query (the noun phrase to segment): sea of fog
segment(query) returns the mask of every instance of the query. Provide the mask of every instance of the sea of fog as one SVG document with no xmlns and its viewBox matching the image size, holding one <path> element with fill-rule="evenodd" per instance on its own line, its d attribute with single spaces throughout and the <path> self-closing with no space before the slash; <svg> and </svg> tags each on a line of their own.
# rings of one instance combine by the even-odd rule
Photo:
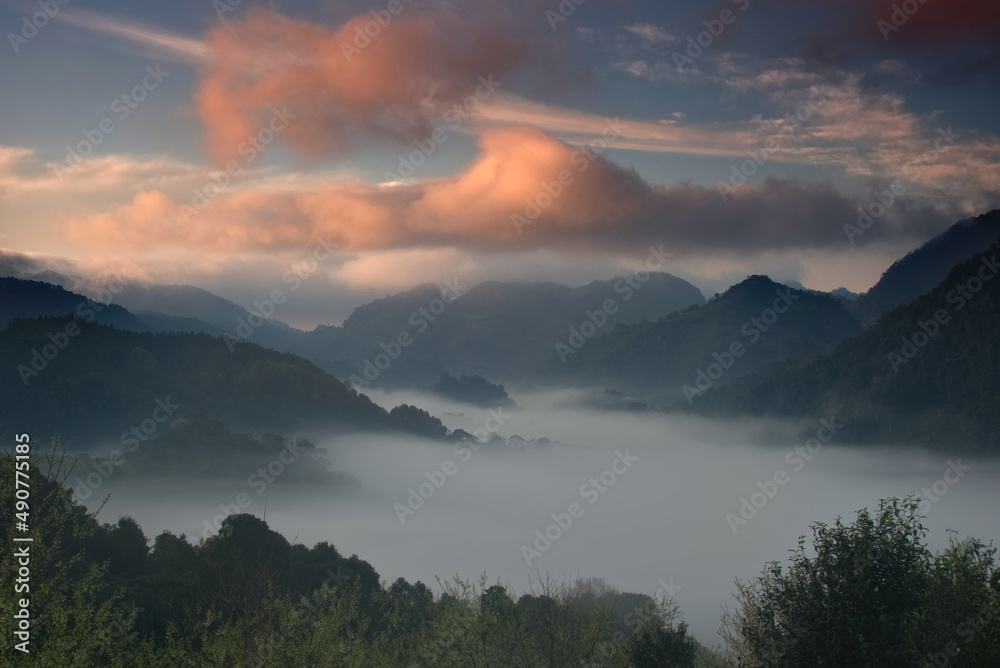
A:
<svg viewBox="0 0 1000 668">
<path fill-rule="evenodd" d="M 770 560 L 783 560 L 813 522 L 853 517 L 861 507 L 876 508 L 879 498 L 916 494 L 936 484 L 936 500 L 923 503 L 932 549 L 947 545 L 948 530 L 1000 543 L 1000 461 L 907 448 L 857 448 L 832 440 L 810 453 L 800 430 L 821 428 L 820 414 L 813 423 L 723 422 L 660 414 L 589 411 L 572 392 L 513 396 L 520 408 L 497 410 L 459 404 L 415 392 L 369 393 L 383 407 L 412 403 L 443 419 L 449 427 L 557 441 L 559 447 L 471 450 L 400 436 L 309 437 L 327 450 L 333 468 L 359 478 L 363 491 L 348 495 L 283 483 L 280 475 L 268 486 L 173 479 L 151 483 L 114 475 L 100 491 L 112 495 L 98 518 L 111 523 L 123 514 L 135 517 L 150 538 L 167 529 L 197 539 L 240 497 L 250 501 L 242 510 L 261 517 L 290 540 L 308 545 L 328 540 L 346 556 L 355 553 L 372 564 L 388 583 L 400 577 L 437 586 L 435 577 L 476 579 L 484 573 L 523 594 L 541 574 L 563 579 L 598 577 L 619 590 L 654 594 L 669 586 L 695 636 L 715 646 L 722 607 L 733 605 L 734 578 L 751 579 Z M 327 466 L 324 460 L 302 456 L 287 466 Z M 759 446 L 765 439 L 782 445 Z"/>
</svg>

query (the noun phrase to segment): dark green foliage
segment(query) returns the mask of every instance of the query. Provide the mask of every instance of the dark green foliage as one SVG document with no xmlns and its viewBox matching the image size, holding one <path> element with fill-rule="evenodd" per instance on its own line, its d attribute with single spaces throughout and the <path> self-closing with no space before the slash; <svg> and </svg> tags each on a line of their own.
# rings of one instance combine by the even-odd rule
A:
<svg viewBox="0 0 1000 668">
<path fill-rule="evenodd" d="M 431 438 L 444 438 L 448 435 L 448 431 L 441 422 L 426 411 L 407 404 L 403 404 L 392 409 L 389 413 L 389 417 L 402 429 L 411 433 Z"/>
<path fill-rule="evenodd" d="M 27 590 L 14 591 L 19 565 L 11 547 L 5 548 L 0 565 L 0 607 L 4 612 L 0 621 L 0 640 L 7 665 L 42 666 L 96 666 L 121 656 L 123 645 L 135 639 L 118 622 L 121 593 L 113 586 L 108 564 L 95 561 L 91 553 L 99 551 L 100 541 L 97 537 L 102 530 L 84 508 L 72 503 L 65 481 L 71 471 L 71 459 L 52 451 L 44 460 L 47 476 L 33 465 L 29 472 L 30 505 L 29 532 L 16 532 L 17 537 L 31 537 Z M 12 541 L 15 522 L 15 458 L 7 454 L 0 461 L 0 539 L 5 546 L 26 545 Z M 31 643 L 29 655 L 13 649 L 20 640 L 14 636 L 15 624 L 12 614 L 21 598 L 29 599 Z M 124 565 L 128 558 L 117 561 Z"/>
<path fill-rule="evenodd" d="M 687 626 L 683 622 L 675 628 L 665 627 L 655 623 L 643 625 L 629 641 L 628 653 L 634 668 L 694 668 L 698 644 L 687 634 Z"/>
<path fill-rule="evenodd" d="M 1000 658 L 1000 595 L 1000 574 L 995 559 L 995 549 L 973 540 L 955 542 L 939 555 L 932 555 L 923 543 L 926 531 L 916 510 L 916 501 L 884 500 L 874 518 L 864 509 L 851 526 L 838 519 L 831 527 L 818 522 L 813 528 L 812 550 L 808 552 L 802 536 L 787 569 L 775 562 L 749 583 L 737 582 L 739 609 L 724 616 L 722 634 L 741 668 L 756 668 L 865 666 L 872 668 L 920 666 L 952 644 L 962 652 L 945 664 L 954 668 L 996 665 Z M 971 635 L 961 626 L 969 619 L 983 617 L 977 633 Z"/>
<path fill-rule="evenodd" d="M 0 383 L 19 390 L 0 394 L 0 413 L 18 416 L 20 426 L 31 433 L 50 435 L 54 425 L 59 425 L 68 448 L 79 448 L 101 439 L 124 440 L 129 430 L 151 416 L 160 399 L 178 405 L 170 420 L 207 413 L 234 427 L 278 431 L 308 426 L 335 429 L 408 429 L 408 422 L 398 422 L 366 397 L 304 359 L 251 344 L 235 345 L 231 353 L 224 340 L 201 334 L 155 334 L 128 332 L 82 322 L 77 323 L 82 330 L 46 367 L 23 382 L 18 369 L 31 369 L 33 352 L 49 343 L 49 333 L 63 331 L 68 319 L 16 320 L 0 333 Z M 430 423 L 422 425 L 422 436 L 432 431 Z"/>
</svg>

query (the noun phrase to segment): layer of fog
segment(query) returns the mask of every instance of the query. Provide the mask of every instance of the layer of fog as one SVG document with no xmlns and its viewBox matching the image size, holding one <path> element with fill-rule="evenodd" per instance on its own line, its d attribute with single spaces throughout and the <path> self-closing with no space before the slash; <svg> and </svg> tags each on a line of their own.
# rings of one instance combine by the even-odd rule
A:
<svg viewBox="0 0 1000 668">
<path fill-rule="evenodd" d="M 569 394 L 514 396 L 520 409 L 501 411 L 500 435 L 554 439 L 561 447 L 542 449 L 455 451 L 452 446 L 399 436 L 356 436 L 314 440 L 327 449 L 334 468 L 359 478 L 366 492 L 347 497 L 310 486 L 304 489 L 276 480 L 264 490 L 241 482 L 216 485 L 181 480 L 131 481 L 125 476 L 109 479 L 99 494 L 112 493 L 99 519 L 108 522 L 127 514 L 137 518 L 150 538 L 165 529 L 200 538 L 242 491 L 251 501 L 243 510 L 261 517 L 289 539 L 309 545 L 328 540 L 346 555 L 355 553 L 372 564 L 387 582 L 400 577 L 435 584 L 435 576 L 475 578 L 484 573 L 523 594 L 538 573 L 564 578 L 600 577 L 619 590 L 655 594 L 663 583 L 673 584 L 684 617 L 700 640 L 715 645 L 721 606 L 732 605 L 733 579 L 754 577 L 769 560 L 783 560 L 814 521 L 832 522 L 837 515 L 851 520 L 860 507 L 876 508 L 879 498 L 917 494 L 944 477 L 951 461 L 971 468 L 936 502 L 924 504 L 933 549 L 946 545 L 949 529 L 989 541 L 1000 538 L 1000 466 L 1000 462 L 914 449 L 847 447 L 830 442 L 809 460 L 785 459 L 789 451 L 804 444 L 798 428 L 760 422 L 733 424 L 654 414 L 590 412 L 574 408 Z M 492 429 L 498 411 L 459 404 L 420 394 L 373 392 L 371 397 L 385 407 L 411 402 L 441 417 L 450 428 Z M 748 499 L 781 469 L 789 479 L 734 535 L 726 514 L 740 515 L 741 498 Z M 536 530 L 544 531 L 576 501 L 584 513 L 528 566 L 521 546 L 535 547 Z M 411 488 L 415 491 L 450 460 L 457 470 L 402 524 L 394 505 L 407 506 Z M 612 466 L 618 451 L 638 459 L 601 493 L 587 482 Z M 786 445 L 764 447 L 750 442 L 783 433 Z M 326 462 L 301 458 L 288 466 L 323 466 Z"/>
</svg>

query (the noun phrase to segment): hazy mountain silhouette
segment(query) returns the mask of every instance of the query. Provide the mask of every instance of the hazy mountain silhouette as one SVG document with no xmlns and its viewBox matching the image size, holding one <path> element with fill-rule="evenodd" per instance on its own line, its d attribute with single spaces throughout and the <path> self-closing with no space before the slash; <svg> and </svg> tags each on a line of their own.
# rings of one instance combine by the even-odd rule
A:
<svg viewBox="0 0 1000 668">
<path fill-rule="evenodd" d="M 894 307 L 909 303 L 933 289 L 944 280 L 955 266 L 976 254 L 984 251 L 1000 238 L 1000 209 L 955 223 L 947 231 L 925 243 L 891 265 L 882 275 L 879 281 L 856 301 L 855 308 L 864 325 L 871 324 L 883 314 Z"/>
<path fill-rule="evenodd" d="M 396 407 L 391 414 L 311 363 L 292 354 L 276 352 L 254 344 L 237 345 L 231 352 L 222 339 L 202 334 L 136 333 L 64 318 L 13 321 L 0 332 L 0 383 L 17 390 L 0 394 L 0 414 L 17 416 L 19 428 L 34 433 L 40 441 L 59 431 L 69 447 L 81 447 L 109 440 L 117 444 L 136 425 L 157 423 L 157 431 L 176 418 L 207 414 L 223 420 L 227 426 L 284 433 L 299 428 L 313 427 L 337 430 L 397 430 L 433 437 L 445 436 L 447 431 L 437 420 L 416 409 Z M 76 335 L 66 336 L 68 325 L 80 328 Z"/>
<path fill-rule="evenodd" d="M 147 331 L 149 326 L 120 305 L 100 303 L 55 285 L 33 280 L 25 280 L 9 277 L 0 277 L 0 328 L 4 327 L 12 320 L 19 318 L 31 318 L 73 315 L 82 320 L 110 325 L 122 329 L 137 331 Z"/>
<path fill-rule="evenodd" d="M 995 450 L 1000 439 L 1000 356 L 995 345 L 1000 332 L 1000 267 L 1000 243 L 956 266 L 938 286 L 915 301 L 886 313 L 874 326 L 842 342 L 834 351 L 808 359 L 790 362 L 757 377 L 749 378 L 695 400 L 695 409 L 706 414 L 739 414 L 784 416 L 825 417 L 836 414 L 845 427 L 840 438 L 848 442 L 878 442 L 961 445 L 974 449 Z"/>
<path fill-rule="evenodd" d="M 551 355 L 554 344 L 569 337 L 571 328 L 588 320 L 587 312 L 600 311 L 607 300 L 614 300 L 614 306 L 601 330 L 607 330 L 619 323 L 633 323 L 660 317 L 687 306 L 704 303 L 703 295 L 692 284 L 667 274 L 652 274 L 646 282 L 633 289 L 624 279 L 598 281 L 576 288 L 550 283 L 483 282 L 471 288 L 450 302 L 443 300 L 441 290 L 429 283 L 357 308 L 341 327 L 321 328 L 307 334 L 291 349 L 331 370 L 338 361 L 350 360 L 359 379 L 372 362 L 382 352 L 393 352 L 401 334 L 411 341 L 385 369 L 379 369 L 375 383 L 421 386 L 436 382 L 443 372 L 457 376 L 478 375 L 495 382 L 528 378 Z"/>
<path fill-rule="evenodd" d="M 841 300 L 824 293 L 796 290 L 777 283 L 764 276 L 751 276 L 702 306 L 692 307 L 652 322 L 619 326 L 605 335 L 584 342 L 577 348 L 572 347 L 579 339 L 555 352 L 541 369 L 537 378 L 544 383 L 610 387 L 616 390 L 673 400 L 684 395 L 684 384 L 697 389 L 746 375 L 777 359 L 797 357 L 831 349 L 837 342 L 859 330 L 857 319 L 845 309 Z M 717 371 L 713 364 L 722 371 L 717 378 L 706 378 Z"/>
<path fill-rule="evenodd" d="M 303 333 L 274 318 L 255 326 L 249 326 L 250 312 L 237 304 L 203 289 L 188 285 L 171 285 L 129 282 L 114 300 L 148 322 L 151 329 L 158 331 L 189 332 L 201 332 L 217 335 L 227 332 L 239 338 L 241 322 L 248 323 L 249 341 L 281 351 L 288 350 L 292 342 Z M 251 322 L 258 323 L 256 318 Z"/>
</svg>

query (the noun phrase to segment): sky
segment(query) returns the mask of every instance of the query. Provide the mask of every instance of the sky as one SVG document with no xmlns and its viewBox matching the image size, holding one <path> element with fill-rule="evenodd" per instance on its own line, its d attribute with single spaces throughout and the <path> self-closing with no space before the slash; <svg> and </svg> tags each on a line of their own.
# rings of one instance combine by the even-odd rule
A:
<svg viewBox="0 0 1000 668">
<path fill-rule="evenodd" d="M 302 287 L 278 317 L 300 327 L 339 323 L 359 304 L 427 281 L 544 280 L 576 285 L 633 271 L 656 248 L 672 254 L 668 270 L 712 294 L 756 272 L 819 289 L 867 290 L 894 260 L 962 218 L 997 208 L 1000 197 L 1000 118 L 995 112 L 1000 81 L 1000 4 L 986 0 L 847 0 L 839 3 L 781 0 L 642 2 L 626 0 L 415 0 L 263 2 L 239 1 L 144 3 L 74 0 L 1 0 L 0 246 L 9 260 L 98 280 L 115 273 L 137 280 L 198 285 L 246 306 L 289 284 L 282 277 L 296 271 Z"/>
</svg>

